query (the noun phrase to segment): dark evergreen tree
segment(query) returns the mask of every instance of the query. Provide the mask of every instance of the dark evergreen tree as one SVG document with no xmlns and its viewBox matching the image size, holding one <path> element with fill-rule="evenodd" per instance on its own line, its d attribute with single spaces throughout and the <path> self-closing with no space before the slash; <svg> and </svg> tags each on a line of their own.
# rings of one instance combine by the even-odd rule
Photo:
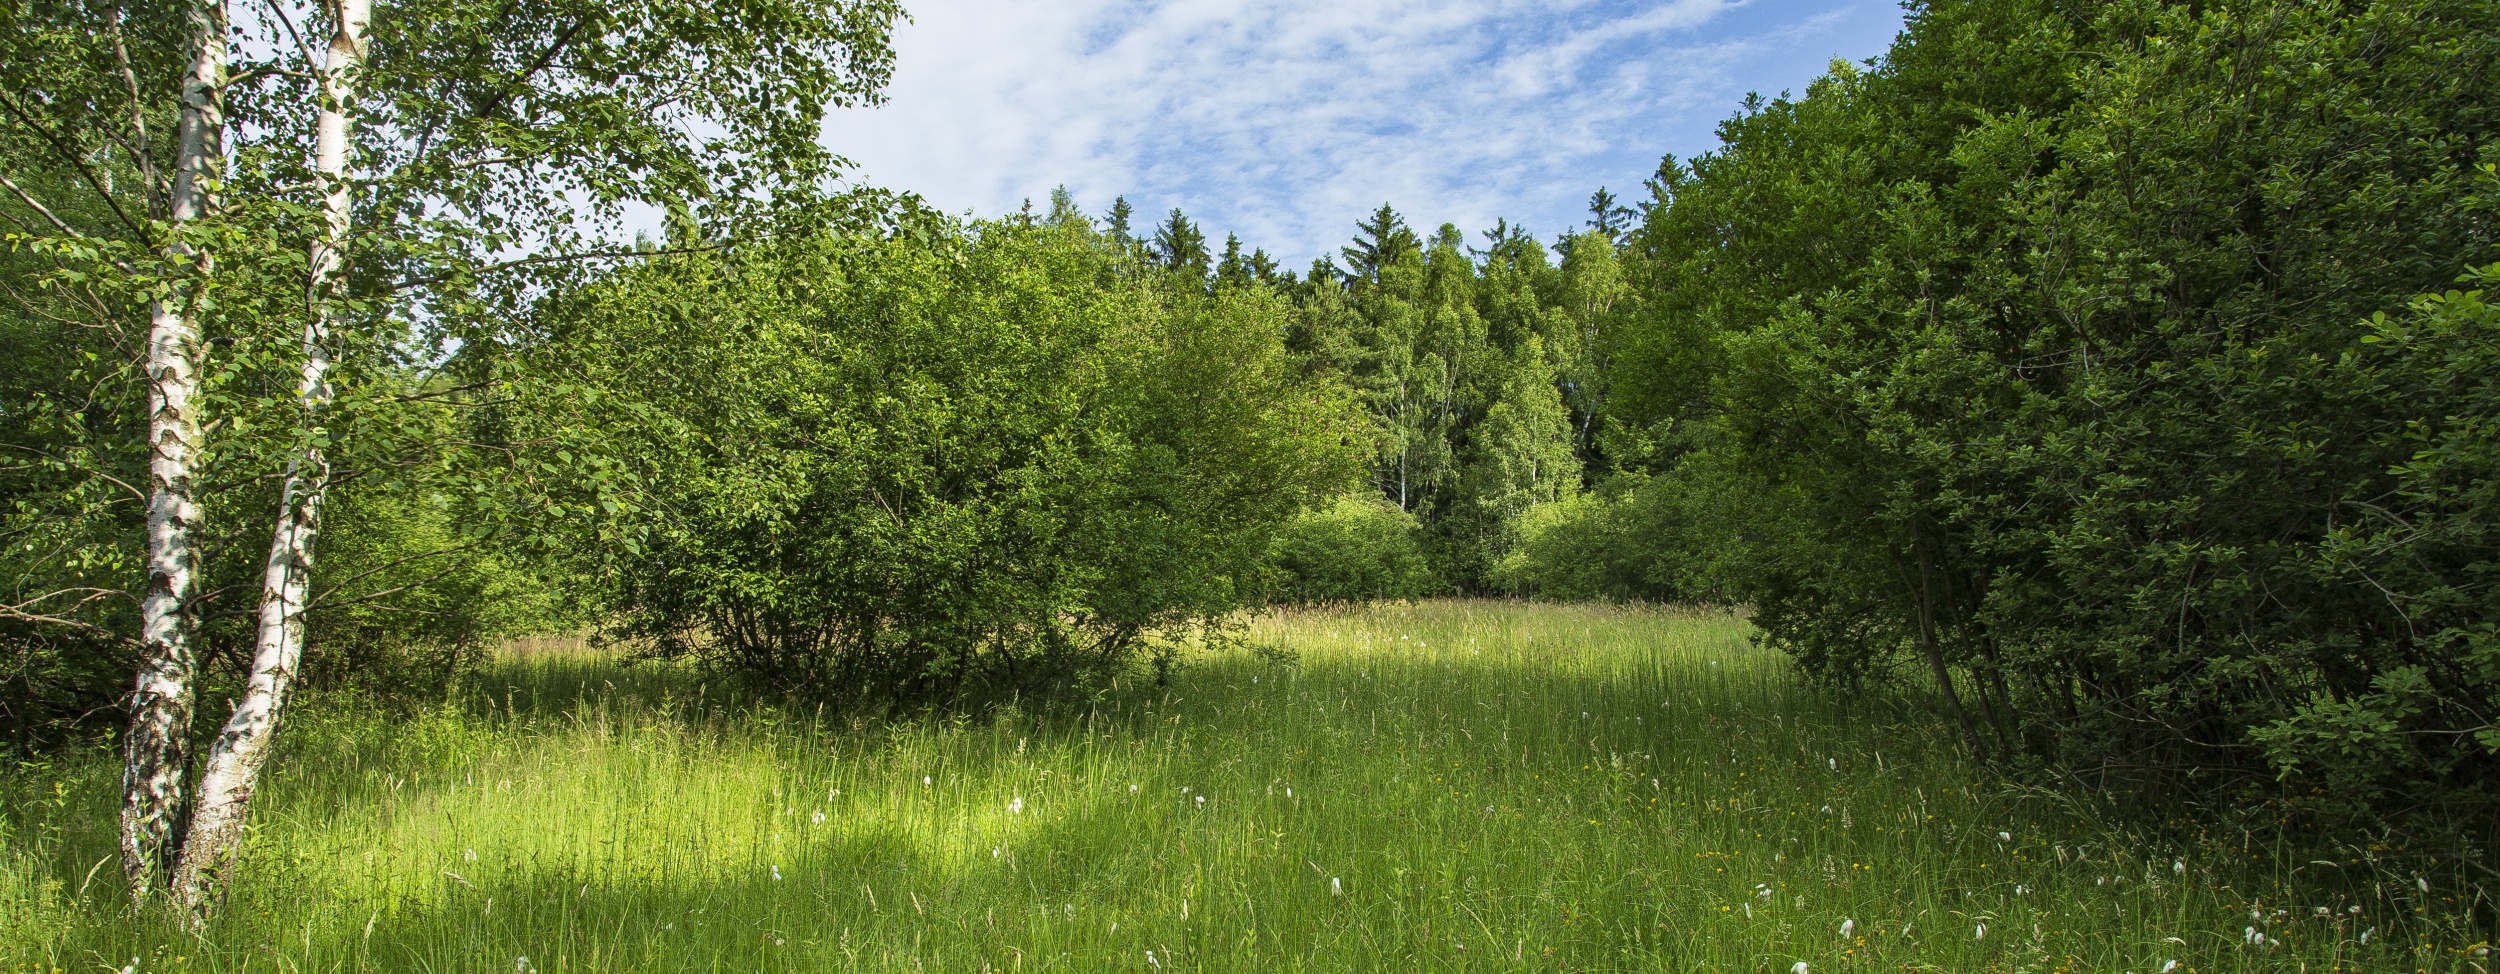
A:
<svg viewBox="0 0 2500 974">
<path fill-rule="evenodd" d="M 1247 286 L 1258 278 L 1243 254 L 1241 242 L 1237 234 L 1228 234 L 1223 253 L 1216 266 L 1215 273 L 1217 286 L 1232 287 Z"/>
<path fill-rule="evenodd" d="M 1202 280 L 1210 274 L 1210 257 L 1202 231 L 1178 208 L 1174 208 L 1157 231 L 1153 244 L 1156 259 L 1165 269 L 1192 279 Z"/>
<path fill-rule="evenodd" d="M 1133 212 L 1131 205 L 1124 196 L 1116 198 L 1106 217 L 1106 229 L 1114 242 L 1120 244 L 1126 244 L 1131 241 L 1131 223 Z"/>
<path fill-rule="evenodd" d="M 1632 222 L 1638 214 L 1631 208 L 1620 205 L 1616 197 L 1607 188 L 1601 187 L 1591 197 L 1589 207 L 1591 218 L 1586 222 L 1589 228 L 1604 236 L 1611 242 L 1619 239 L 1632 226 Z"/>
<path fill-rule="evenodd" d="M 1340 249 L 1355 277 L 1376 279 L 1382 266 L 1395 262 L 1402 255 L 1420 252 L 1420 242 L 1391 205 L 1384 202 L 1369 220 L 1358 222 L 1359 235 L 1352 244 Z"/>
</svg>

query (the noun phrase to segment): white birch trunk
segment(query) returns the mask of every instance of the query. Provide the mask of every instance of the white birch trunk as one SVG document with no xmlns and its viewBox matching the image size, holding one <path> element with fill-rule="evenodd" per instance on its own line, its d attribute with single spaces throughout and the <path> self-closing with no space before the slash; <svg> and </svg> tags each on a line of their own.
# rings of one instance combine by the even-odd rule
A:
<svg viewBox="0 0 2500 974">
<path fill-rule="evenodd" d="M 193 707 L 196 661 L 187 604 L 193 593 L 194 548 L 191 530 L 201 520 L 192 485 L 200 421 L 196 411 L 198 334 L 187 302 L 177 295 L 152 302 L 145 364 L 149 391 L 148 441 L 150 493 L 147 512 L 147 588 L 142 604 L 142 647 L 125 744 L 124 800 L 120 825 L 123 868 L 135 900 L 144 898 L 175 857 Z M 222 94 L 227 72 L 227 29 L 222 0 L 195 0 L 188 6 L 195 60 L 183 81 L 177 137 L 177 157 L 167 216 L 176 232 L 204 213 L 223 152 Z M 208 271 L 209 259 L 176 238 L 162 255 L 169 264 L 192 263 L 199 274 Z"/>
<path fill-rule="evenodd" d="M 305 447 L 289 465 L 265 571 L 252 672 L 244 693 L 212 746 L 173 885 L 179 899 L 197 914 L 208 906 L 221 872 L 235 858 L 246 815 L 302 654 L 304 613 L 330 469 L 321 444 L 322 414 L 331 397 L 329 338 L 337 325 L 353 199 L 348 178 L 350 114 L 364 51 L 370 0 L 338 0 L 334 32 L 322 71 L 315 168 L 324 197 L 325 226 L 308 250 L 308 318 L 302 341 L 305 360 L 298 390 Z"/>
</svg>

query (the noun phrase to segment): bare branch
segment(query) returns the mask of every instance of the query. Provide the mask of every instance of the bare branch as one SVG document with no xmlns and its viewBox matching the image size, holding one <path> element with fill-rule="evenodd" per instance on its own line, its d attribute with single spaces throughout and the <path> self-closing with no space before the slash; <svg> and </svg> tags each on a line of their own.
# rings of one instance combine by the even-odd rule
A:
<svg viewBox="0 0 2500 974">
<path fill-rule="evenodd" d="M 306 604 L 306 611 L 323 604 L 340 591 L 366 578 L 409 563 L 459 552 L 477 547 L 480 542 L 475 541 L 403 557 L 366 570 L 338 582 L 313 598 Z M 405 590 L 441 577 L 440 573 L 422 581 L 360 596 L 350 602 L 375 598 Z M 463 560 L 445 569 L 445 574 L 467 563 Z"/>
<path fill-rule="evenodd" d="M 145 236 L 145 228 L 125 211 L 108 186 L 88 165 L 84 157 L 62 142 L 59 137 L 24 108 L 4 90 L 0 90 L 0 107 L 4 107 L 24 124 L 38 133 L 53 148 L 55 155 L 78 170 L 87 182 L 99 195 L 120 221 L 136 236 Z"/>
<path fill-rule="evenodd" d="M 482 276 L 528 266 L 608 259 L 632 259 L 712 252 L 725 249 L 726 244 L 708 244 L 698 247 L 668 248 L 649 250 L 610 250 L 540 256 L 514 260 L 409 280 L 395 286 L 393 291 L 438 284 L 462 275 Z"/>
<path fill-rule="evenodd" d="M 219 87 L 228 88 L 244 82 L 266 77 L 282 77 L 303 80 L 318 80 L 314 75 L 304 72 L 285 69 L 274 65 L 267 65 L 231 75 Z"/>
<path fill-rule="evenodd" d="M 75 238 L 83 239 L 85 235 L 64 222 L 51 210 L 32 196 L 4 174 L 0 174 L 0 187 L 5 187 L 24 204 L 44 218 L 63 234 Z"/>
<path fill-rule="evenodd" d="M 98 599 L 116 596 L 128 598 L 129 593 L 102 589 L 67 589 L 45 594 L 14 605 L 0 605 L 0 618 L 43 625 L 59 626 L 131 646 L 140 645 L 139 640 L 106 627 L 64 616 L 28 611 L 28 607 L 71 593 L 87 593 L 68 608 L 70 612 Z"/>
<path fill-rule="evenodd" d="M 147 500 L 147 495 L 121 480 L 110 475 L 67 459 L 30 447 L 14 444 L 0 443 L 0 448 L 12 449 L 36 455 L 95 477 L 119 487 L 144 505 Z"/>
<path fill-rule="evenodd" d="M 284 27 L 289 36 L 295 43 L 300 54 L 308 65 L 320 63 L 283 7 L 274 0 L 267 0 L 266 5 Z"/>
<path fill-rule="evenodd" d="M 126 46 L 123 27 L 124 11 L 117 6 L 114 12 L 112 33 L 113 49 L 130 101 L 131 126 L 137 142 L 133 156 L 152 194 L 166 185 L 154 166 L 150 153 L 150 142 L 142 108 L 143 102 L 138 82 Z M 151 198 L 151 211 L 155 211 L 155 200 Z"/>
</svg>

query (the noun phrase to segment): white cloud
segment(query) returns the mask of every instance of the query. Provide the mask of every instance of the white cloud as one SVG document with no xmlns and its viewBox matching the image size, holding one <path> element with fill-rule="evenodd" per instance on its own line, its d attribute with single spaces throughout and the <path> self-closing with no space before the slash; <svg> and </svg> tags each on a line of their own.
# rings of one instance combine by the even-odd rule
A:
<svg viewBox="0 0 2500 974">
<path fill-rule="evenodd" d="M 1891 0 L 1659 0 L 1274 0 L 1256 5 L 1222 0 L 926 0 L 897 34 L 899 66 L 888 106 L 839 112 L 828 126 L 829 145 L 858 162 L 866 181 L 919 192 L 948 210 L 1001 214 L 1063 182 L 1096 214 L 1125 193 L 1147 221 L 1179 205 L 1219 237 L 1228 230 L 1297 262 L 1335 249 L 1361 215 L 1386 200 L 1426 227 L 1448 220 L 1474 230 L 1507 216 L 1550 235 L 1576 225 L 1586 196 L 1602 183 L 1630 196 L 1664 151 L 1688 155 L 1710 146 L 1709 129 L 1747 88 L 1800 88 L 1830 57 L 1878 54 L 1900 21 Z"/>
</svg>

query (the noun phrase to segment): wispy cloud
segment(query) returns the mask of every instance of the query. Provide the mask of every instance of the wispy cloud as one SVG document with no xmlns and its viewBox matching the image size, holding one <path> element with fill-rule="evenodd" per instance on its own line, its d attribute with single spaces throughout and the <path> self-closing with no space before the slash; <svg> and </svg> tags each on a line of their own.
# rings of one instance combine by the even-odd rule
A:
<svg viewBox="0 0 2500 974">
<path fill-rule="evenodd" d="M 1220 237 L 1226 230 L 1296 261 L 1333 251 L 1359 217 L 1386 200 L 1427 226 L 1448 220 L 1474 230 L 1505 216 L 1550 234 L 1576 226 L 1588 194 L 1602 183 L 1632 193 L 1665 151 L 1689 155 L 1712 145 L 1711 130 L 1744 91 L 1800 88 L 1832 58 L 1879 54 L 1900 22 L 1892 0 L 1287 0 L 1250 4 L 1227 0 L 926 0 L 898 35 L 900 66 L 888 106 L 838 113 L 826 136 L 871 182 L 919 192 L 945 208 L 1000 214 L 1065 182 L 1094 213 L 1123 193 L 1149 218 L 1178 205 Z"/>
</svg>

